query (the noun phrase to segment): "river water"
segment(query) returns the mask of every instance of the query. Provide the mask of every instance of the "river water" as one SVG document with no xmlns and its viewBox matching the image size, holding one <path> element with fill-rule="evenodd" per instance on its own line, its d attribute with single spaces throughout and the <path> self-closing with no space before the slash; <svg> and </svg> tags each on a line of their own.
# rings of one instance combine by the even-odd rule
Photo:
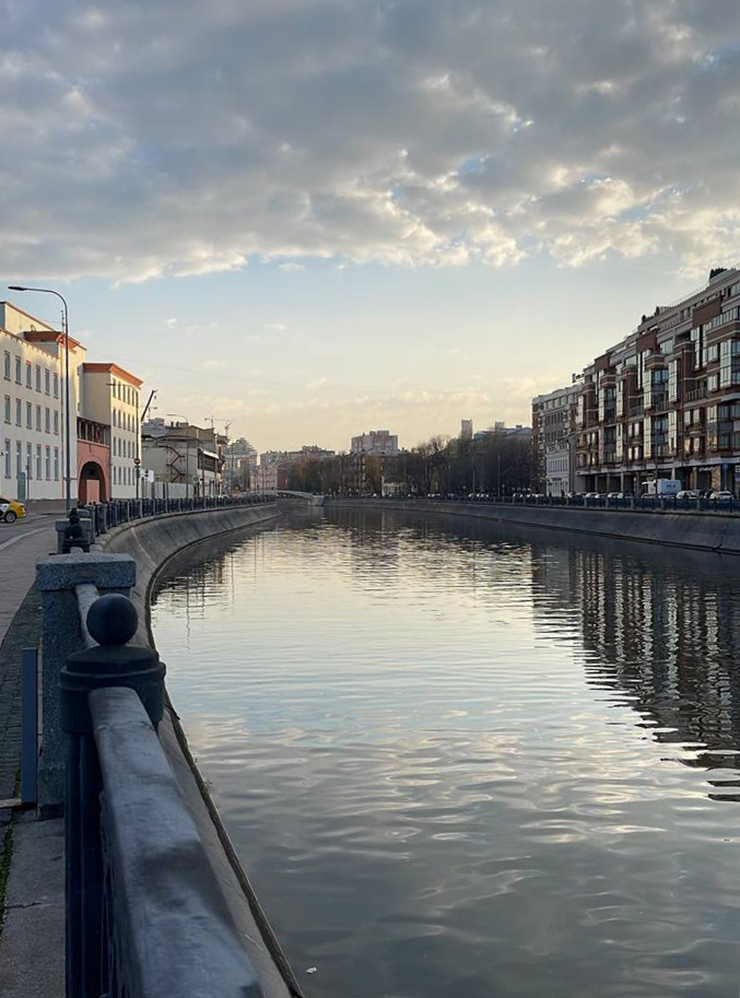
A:
<svg viewBox="0 0 740 998">
<path fill-rule="evenodd" d="M 388 511 L 291 513 L 261 530 L 191 549 L 173 562 L 153 604 L 153 632 L 168 669 L 168 685 L 195 754 L 258 895 L 308 998 L 737 998 L 740 981 L 740 706 L 737 651 L 740 638 L 740 561 L 717 556 Z"/>
</svg>

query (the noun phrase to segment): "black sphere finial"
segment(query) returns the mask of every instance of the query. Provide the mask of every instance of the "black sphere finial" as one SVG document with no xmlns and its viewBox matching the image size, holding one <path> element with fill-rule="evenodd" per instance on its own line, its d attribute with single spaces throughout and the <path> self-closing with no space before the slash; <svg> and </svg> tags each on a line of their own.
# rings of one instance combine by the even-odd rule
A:
<svg viewBox="0 0 740 998">
<path fill-rule="evenodd" d="M 135 635 L 138 625 L 138 616 L 135 606 L 125 595 L 112 593 L 100 597 L 93 602 L 88 612 L 86 622 L 89 633 L 101 646 L 123 646 Z"/>
</svg>

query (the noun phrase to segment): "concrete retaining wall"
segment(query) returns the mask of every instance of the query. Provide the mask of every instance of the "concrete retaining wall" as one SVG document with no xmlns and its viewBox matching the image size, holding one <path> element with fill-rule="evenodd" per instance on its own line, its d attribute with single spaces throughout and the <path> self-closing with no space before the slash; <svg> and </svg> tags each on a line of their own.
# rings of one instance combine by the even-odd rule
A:
<svg viewBox="0 0 740 998">
<path fill-rule="evenodd" d="M 190 752 L 184 730 L 169 700 L 159 728 L 160 740 L 201 836 L 215 878 L 222 887 L 225 901 L 238 929 L 245 940 L 251 961 L 258 973 L 265 998 L 300 998 L 300 988 L 263 911 L 212 801 L 207 787 Z M 172 514 L 122 525 L 100 538 L 106 553 L 129 554 L 136 560 L 136 584 L 130 595 L 139 610 L 140 626 L 134 643 L 153 644 L 149 623 L 149 598 L 157 577 L 176 553 L 195 543 L 270 521 L 279 515 L 276 503 Z M 167 663 L 170 668 L 177 668 L 177 662 Z"/>
<path fill-rule="evenodd" d="M 140 623 L 135 642 L 150 645 L 149 614 L 149 598 L 152 586 L 167 561 L 179 551 L 197 542 L 232 532 L 276 518 L 279 514 L 276 503 L 168 514 L 150 519 L 144 519 L 121 525 L 98 539 L 105 552 L 130 554 L 135 560 L 137 571 L 136 585 L 130 595 L 139 612 Z"/>
<path fill-rule="evenodd" d="M 440 502 L 409 502 L 389 500 L 339 500 L 327 499 L 325 505 L 329 508 L 363 508 L 404 510 L 415 513 L 430 513 L 446 516 L 464 516 L 549 530 L 564 530 L 586 534 L 740 555 L 740 515 L 687 512 L 613 510 L 558 507 Z"/>
</svg>

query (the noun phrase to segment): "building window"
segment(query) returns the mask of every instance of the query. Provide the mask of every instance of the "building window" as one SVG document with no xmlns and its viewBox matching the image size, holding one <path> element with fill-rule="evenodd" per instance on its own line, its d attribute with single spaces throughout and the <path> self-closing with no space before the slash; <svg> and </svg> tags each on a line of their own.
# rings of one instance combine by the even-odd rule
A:
<svg viewBox="0 0 740 998">
<path fill-rule="evenodd" d="M 42 428 L 42 423 L 41 406 L 36 404 L 36 430 L 41 432 Z"/>
<path fill-rule="evenodd" d="M 59 414 L 57 410 L 54 410 L 53 415 L 53 431 L 55 435 L 59 435 Z"/>
<path fill-rule="evenodd" d="M 45 432 L 49 434 L 51 430 L 50 415 L 50 410 L 47 406 L 45 409 Z"/>
<path fill-rule="evenodd" d="M 11 478 L 11 464 L 12 460 L 11 449 L 11 439 L 6 438 L 4 442 L 4 474 L 6 478 Z"/>
<path fill-rule="evenodd" d="M 31 362 L 27 361 L 26 364 L 26 385 L 29 389 L 32 388 L 32 366 Z"/>
<path fill-rule="evenodd" d="M 44 390 L 46 395 L 50 395 L 50 372 L 47 367 L 44 372 Z"/>
<path fill-rule="evenodd" d="M 669 362 L 668 375 L 668 397 L 669 401 L 674 402 L 678 400 L 678 361 L 674 361 Z"/>
<path fill-rule="evenodd" d="M 59 481 L 59 448 L 55 446 L 54 451 L 54 477 L 55 481 Z"/>
<path fill-rule="evenodd" d="M 17 426 L 22 426 L 22 403 L 20 399 L 15 399 L 15 421 Z"/>
<path fill-rule="evenodd" d="M 48 445 L 45 448 L 45 474 L 46 480 L 51 480 L 51 449 Z"/>
<path fill-rule="evenodd" d="M 7 350 L 4 353 L 4 376 L 6 380 L 10 380 L 11 376 L 11 361 L 10 354 Z"/>
<path fill-rule="evenodd" d="M 26 427 L 32 430 L 33 426 L 33 407 L 31 402 L 26 402 Z"/>
<path fill-rule="evenodd" d="M 54 373 L 53 378 L 53 393 L 55 398 L 59 398 L 59 378 L 57 373 Z"/>
<path fill-rule="evenodd" d="M 29 443 L 27 443 L 26 448 L 26 470 L 27 478 L 30 479 L 32 478 L 32 445 Z"/>
<path fill-rule="evenodd" d="M 16 441 L 16 478 L 20 478 L 22 471 L 22 445 L 20 441 Z"/>
<path fill-rule="evenodd" d="M 41 392 L 41 367 L 38 363 L 35 368 L 35 386 L 37 391 Z"/>
<path fill-rule="evenodd" d="M 11 422 L 11 397 L 6 395 L 4 398 L 4 420 L 6 424 Z"/>
<path fill-rule="evenodd" d="M 41 480 L 42 474 L 42 448 L 40 444 L 36 446 L 36 478 Z"/>
<path fill-rule="evenodd" d="M 22 384 L 22 365 L 20 357 L 16 356 L 15 359 L 15 380 L 17 384 Z"/>
</svg>

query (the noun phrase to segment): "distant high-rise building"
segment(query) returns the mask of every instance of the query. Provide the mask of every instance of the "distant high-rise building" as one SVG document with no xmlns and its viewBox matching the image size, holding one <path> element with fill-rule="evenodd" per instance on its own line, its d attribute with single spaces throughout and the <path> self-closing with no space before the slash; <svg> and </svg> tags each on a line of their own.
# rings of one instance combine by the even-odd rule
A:
<svg viewBox="0 0 740 998">
<path fill-rule="evenodd" d="M 472 419 L 462 419 L 461 423 L 460 440 L 471 440 L 473 436 L 473 423 Z"/>
<path fill-rule="evenodd" d="M 374 454 L 384 456 L 399 454 L 397 435 L 393 435 L 387 430 L 375 430 L 351 438 L 351 453 Z"/>
</svg>

